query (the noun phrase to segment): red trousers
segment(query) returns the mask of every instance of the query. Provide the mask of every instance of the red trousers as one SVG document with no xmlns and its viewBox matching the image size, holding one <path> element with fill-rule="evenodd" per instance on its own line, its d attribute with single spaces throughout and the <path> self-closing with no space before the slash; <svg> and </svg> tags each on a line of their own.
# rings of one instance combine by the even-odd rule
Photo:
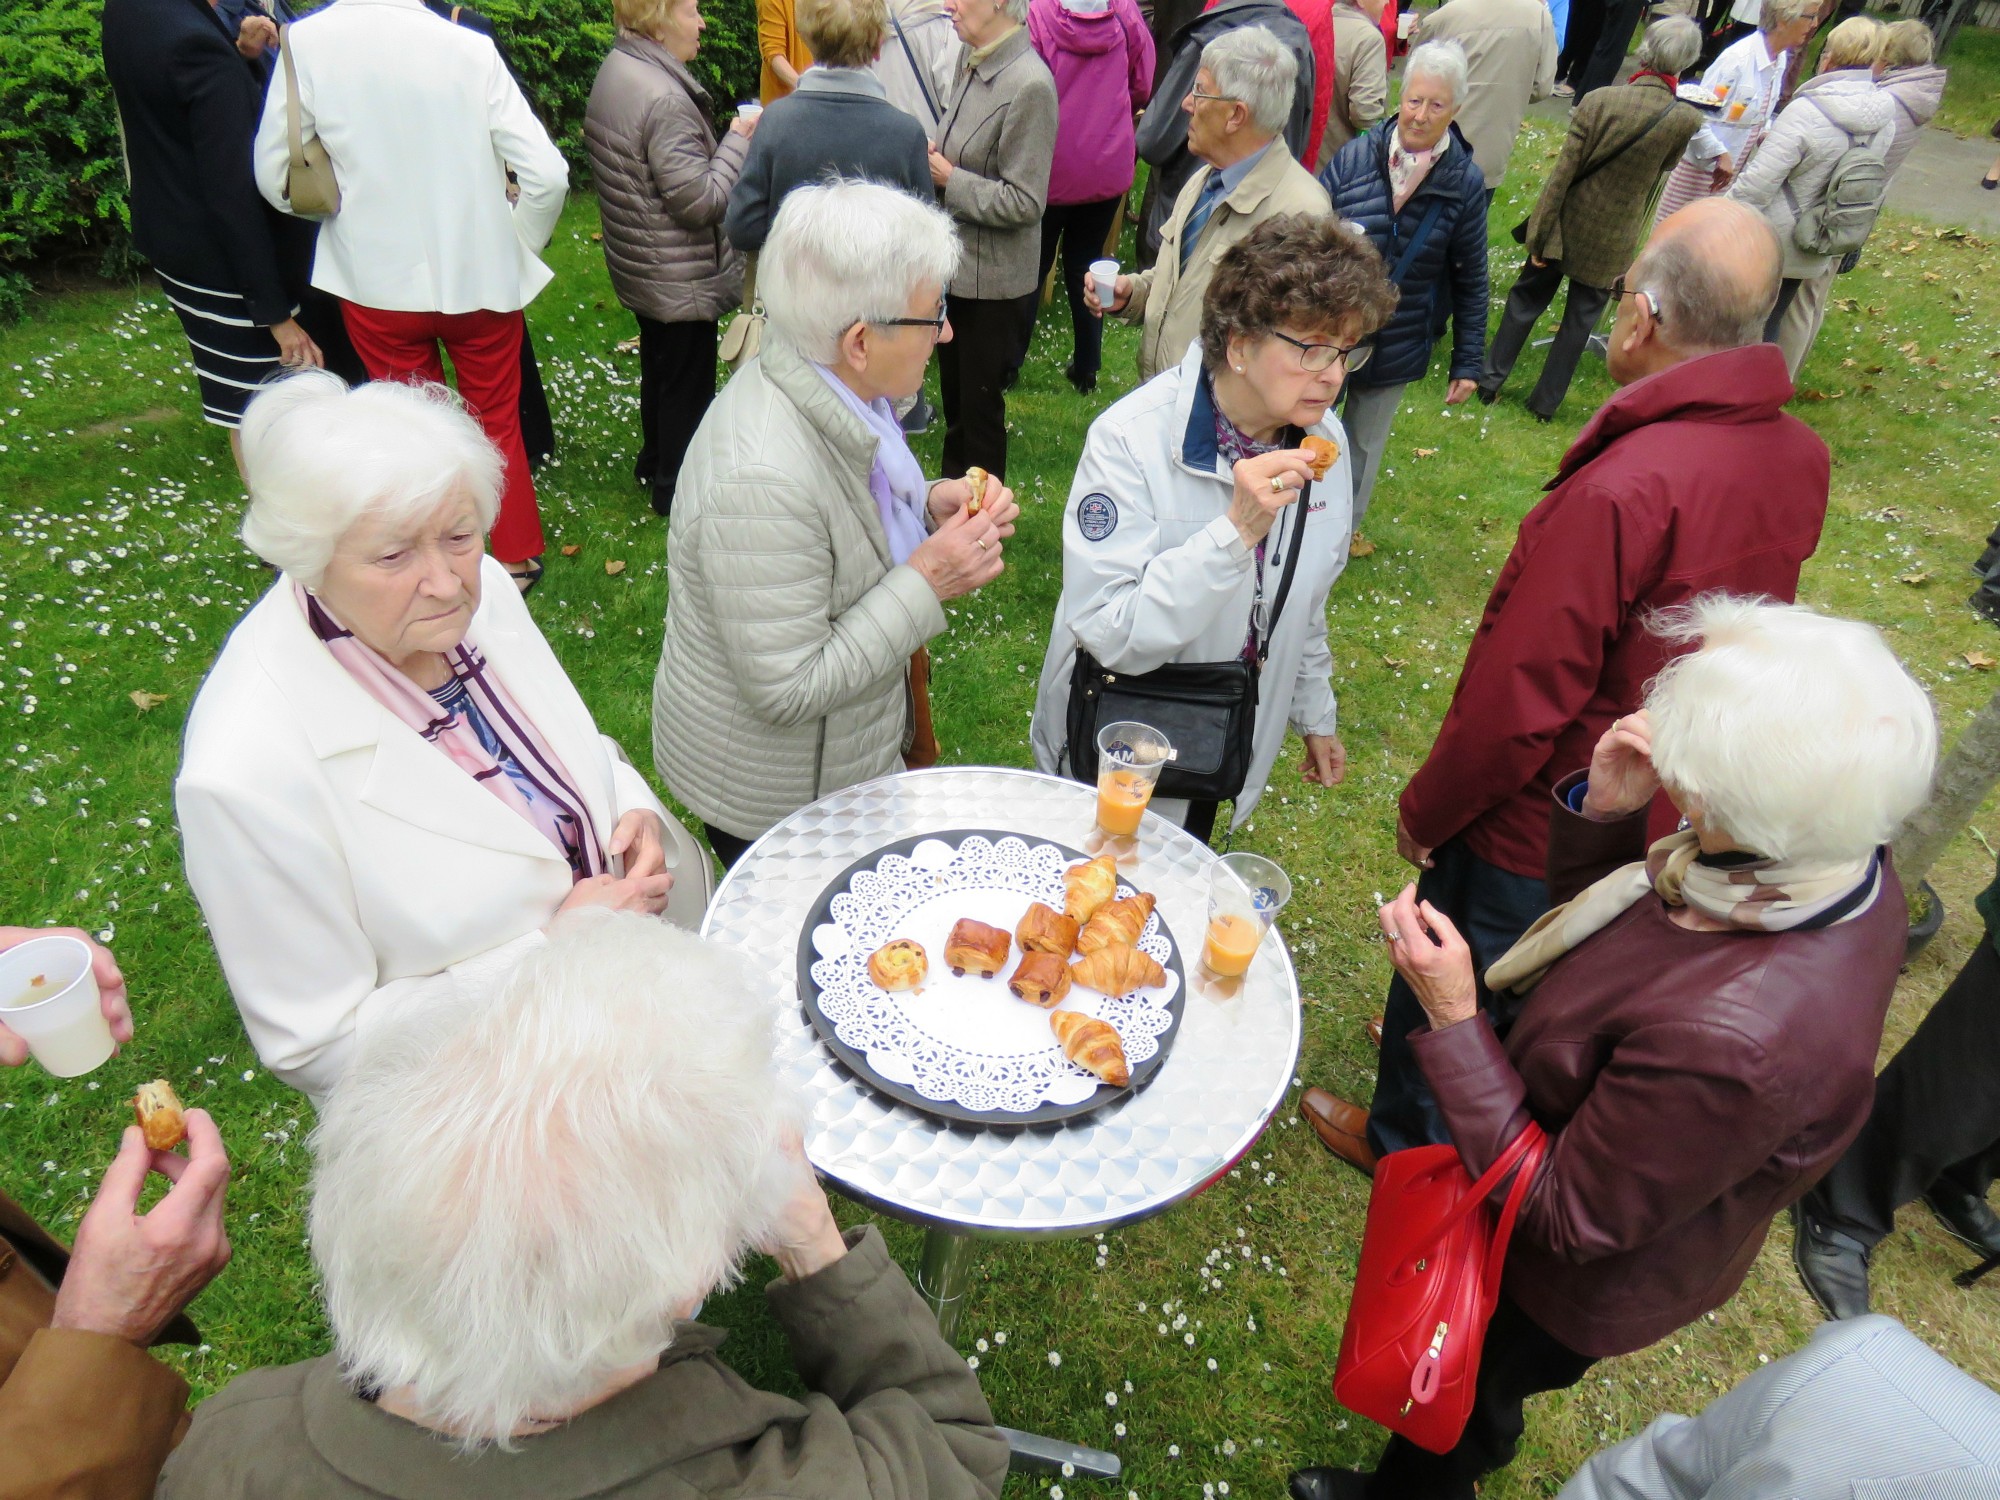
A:
<svg viewBox="0 0 2000 1500">
<path fill-rule="evenodd" d="M 545 546 L 534 485 L 520 425 L 522 312 L 482 311 L 454 314 L 381 310 L 343 301 L 341 305 L 348 334 L 371 379 L 445 381 L 440 345 L 452 360 L 461 396 L 504 459 L 503 494 L 489 543 L 493 556 L 506 565 L 542 555 Z"/>
</svg>

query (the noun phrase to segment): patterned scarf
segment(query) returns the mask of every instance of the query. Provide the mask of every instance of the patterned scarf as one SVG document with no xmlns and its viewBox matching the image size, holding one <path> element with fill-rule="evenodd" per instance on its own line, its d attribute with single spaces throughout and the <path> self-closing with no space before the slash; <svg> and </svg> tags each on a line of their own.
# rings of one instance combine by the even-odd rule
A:
<svg viewBox="0 0 2000 1500">
<path fill-rule="evenodd" d="M 1698 833 L 1685 828 L 1652 844 L 1644 861 L 1623 866 L 1539 918 L 1513 947 L 1485 972 L 1489 989 L 1527 994 L 1565 953 L 1579 946 L 1651 892 L 1670 906 L 1685 906 L 1744 931 L 1778 932 L 1850 921 L 1868 911 L 1881 889 L 1880 857 L 1813 865 L 1766 860 L 1753 855 L 1701 855 Z"/>
<path fill-rule="evenodd" d="M 295 595 L 311 629 L 353 680 L 372 698 L 540 832 L 570 861 L 578 879 L 607 872 L 600 833 L 592 827 L 587 808 L 567 771 L 498 680 L 489 671 L 482 653 L 466 639 L 444 654 L 448 668 L 466 686 L 476 706 L 522 772 L 534 795 L 528 795 L 488 749 L 462 715 L 441 711 L 438 701 L 337 621 L 319 599 L 294 582 Z"/>
</svg>

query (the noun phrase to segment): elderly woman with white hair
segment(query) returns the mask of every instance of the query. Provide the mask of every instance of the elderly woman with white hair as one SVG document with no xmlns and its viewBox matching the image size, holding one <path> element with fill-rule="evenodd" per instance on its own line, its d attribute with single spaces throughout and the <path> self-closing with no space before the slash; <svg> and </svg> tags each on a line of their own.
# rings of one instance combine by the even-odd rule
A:
<svg viewBox="0 0 2000 1500">
<path fill-rule="evenodd" d="M 350 389 L 334 375 L 309 371 L 269 388 L 252 401 L 243 426 L 249 547 L 279 571 L 273 586 L 231 634 L 192 707 L 175 795 L 187 870 L 248 1033 L 266 1067 L 320 1102 L 335 1085 L 359 1037 L 381 1017 L 456 993 L 484 993 L 536 945 L 558 911 L 591 904 L 660 914 L 690 926 L 700 922 L 710 881 L 702 854 L 592 717 L 484 541 L 499 506 L 501 455 L 448 389 L 379 382 Z"/>
<path fill-rule="evenodd" d="M 713 1495 L 899 1500 L 998 1500 L 1009 1455 L 973 1373 L 951 1348 L 873 1226 L 842 1233 L 797 1146 L 771 1061 L 772 1014 L 730 952 L 631 914 L 569 916 L 491 1001 L 461 996 L 392 1017 L 366 1043 L 314 1132 L 309 1238 L 334 1347 L 316 1360 L 246 1373 L 204 1404 L 161 1478 L 158 1496 L 474 1497 L 499 1500 L 614 1494 L 634 1500 Z M 752 1389 L 717 1354 L 723 1333 L 686 1320 L 754 1248 L 774 1255 L 780 1275 L 766 1293 L 808 1394 L 796 1399 Z"/>
<path fill-rule="evenodd" d="M 959 262 L 958 236 L 943 211 L 889 187 L 859 181 L 797 187 L 786 196 L 760 260 L 759 288 L 768 319 L 762 352 L 726 386 L 690 445 L 669 534 L 669 601 L 652 708 L 656 768 L 678 798 L 704 822 L 711 844 L 727 865 L 777 821 L 828 792 L 936 758 L 929 723 L 925 643 L 947 625 L 943 605 L 996 579 L 1019 506 L 992 475 L 977 507 L 964 479 L 927 481 L 898 424 L 892 404 L 918 391 L 933 347 L 954 337 L 943 295 Z"/>
<path fill-rule="evenodd" d="M 1342 146 L 1320 175 L 1338 219 L 1359 224 L 1381 254 L 1401 295 L 1395 315 L 1376 338 L 1371 361 L 1349 381 L 1342 416 L 1351 446 L 1354 471 L 1354 521 L 1357 532 L 1366 512 L 1395 414 L 1407 385 L 1423 377 L 1447 313 L 1453 330 L 1446 404 L 1460 404 L 1472 395 L 1481 372 L 1486 337 L 1488 284 L 1486 184 L 1469 145 L 1453 121 L 1469 92 L 1466 52 L 1454 41 L 1421 44 L 1409 54 L 1398 113 Z"/>
<path fill-rule="evenodd" d="M 1938 733 L 1930 701 L 1873 627 L 1752 599 L 1708 594 L 1654 624 L 1670 641 L 1700 643 L 1653 679 L 1642 709 L 1612 722 L 1589 764 L 1555 785 L 1547 880 L 1557 905 L 1485 973 L 1488 985 L 1529 997 L 1503 1041 L 1479 1016 L 1471 955 L 1453 924 L 1409 887 L 1379 912 L 1392 963 L 1415 990 L 1427 1018 L 1412 1043 L 1467 1171 L 1482 1174 L 1535 1126 L 1546 1132 L 1546 1152 L 1524 1159 L 1528 1178 L 1479 1366 L 1470 1420 L 1456 1446 L 1441 1455 L 1394 1436 L 1372 1477 L 1328 1468 L 1300 1471 L 1291 1488 L 1303 1500 L 1349 1495 L 1470 1498 L 1476 1480 L 1513 1457 L 1527 1395 L 1574 1386 L 1597 1360 L 1643 1348 L 1723 1304 L 1742 1283 L 1775 1216 L 1829 1169 L 1865 1123 L 1874 1095 L 1874 1063 L 1905 946 L 1908 913 L 1885 840 L 1928 795 Z M 1662 789 L 1686 818 L 1681 830 L 1646 847 L 1647 810 Z M 1463 1369 L 1465 1329 L 1444 1330 L 1443 1366 Z"/>
</svg>

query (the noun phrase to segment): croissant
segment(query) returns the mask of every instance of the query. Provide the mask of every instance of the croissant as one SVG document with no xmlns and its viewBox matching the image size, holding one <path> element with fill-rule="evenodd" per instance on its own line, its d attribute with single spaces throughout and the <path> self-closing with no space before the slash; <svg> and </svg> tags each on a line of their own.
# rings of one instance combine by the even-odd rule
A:
<svg viewBox="0 0 2000 1500">
<path fill-rule="evenodd" d="M 972 919 L 960 919 L 953 926 L 945 944 L 944 959 L 955 975 L 962 975 L 968 970 L 981 977 L 991 977 L 1005 966 L 1011 951 L 1011 937 L 1007 932 Z"/>
<path fill-rule="evenodd" d="M 1114 943 L 1136 946 L 1156 903 L 1153 894 L 1140 893 L 1133 896 L 1113 901 L 1098 909 L 1079 934 L 1077 948 L 1080 953 L 1089 954 Z"/>
<path fill-rule="evenodd" d="M 1108 1022 L 1073 1011 L 1060 1010 L 1051 1013 L 1051 1026 L 1062 1045 L 1066 1057 L 1115 1087 L 1124 1087 L 1130 1083 L 1130 1072 L 1118 1033 Z"/>
<path fill-rule="evenodd" d="M 1021 999 L 1045 1008 L 1053 1007 L 1065 997 L 1071 988 L 1072 981 L 1065 960 L 1067 955 L 1056 955 L 1044 952 L 1029 952 L 1024 955 L 1009 982 L 1009 987 Z"/>
<path fill-rule="evenodd" d="M 1023 952 L 1041 952 L 1066 960 L 1076 948 L 1079 928 L 1077 920 L 1059 913 L 1044 903 L 1036 902 L 1030 905 L 1017 926 L 1015 937 Z"/>
<path fill-rule="evenodd" d="M 1064 914 L 1080 923 L 1087 921 L 1097 910 L 1116 895 L 1116 865 L 1111 856 L 1105 855 L 1084 863 L 1068 867 L 1064 873 L 1065 899 Z"/>
<path fill-rule="evenodd" d="M 1338 444 L 1332 440 L 1314 435 L 1308 435 L 1302 440 L 1301 447 L 1306 451 L 1314 480 L 1324 479 L 1331 467 L 1338 459 L 1340 452 Z"/>
<path fill-rule="evenodd" d="M 965 471 L 964 480 L 970 490 L 970 496 L 964 508 L 967 516 L 976 515 L 982 509 L 989 475 L 986 470 L 978 466 L 970 466 Z"/>
<path fill-rule="evenodd" d="M 1149 955 L 1127 944 L 1113 943 L 1087 955 L 1069 967 L 1074 983 L 1110 996 L 1124 995 L 1141 988 L 1162 986 L 1167 976 L 1161 965 Z"/>
<path fill-rule="evenodd" d="M 870 979 L 883 990 L 891 992 L 910 990 L 923 983 L 927 973 L 927 955 L 922 946 L 912 940 L 899 938 L 891 941 L 871 955 L 868 961 Z"/>
</svg>

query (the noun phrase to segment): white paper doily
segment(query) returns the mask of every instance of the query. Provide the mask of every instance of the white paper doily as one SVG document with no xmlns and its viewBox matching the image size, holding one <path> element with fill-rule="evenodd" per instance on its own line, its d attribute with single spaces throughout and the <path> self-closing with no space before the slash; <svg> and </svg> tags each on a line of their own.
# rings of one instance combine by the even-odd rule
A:
<svg viewBox="0 0 2000 1500">
<path fill-rule="evenodd" d="M 1103 1087 L 1098 1079 L 1064 1056 L 1044 1009 L 1020 1000 L 1006 985 L 1021 956 L 1016 942 L 1005 969 L 991 978 L 955 977 L 943 961 L 945 939 L 957 919 L 972 918 L 1012 934 L 1031 901 L 1063 907 L 1063 870 L 1081 858 L 1049 843 L 969 833 L 953 842 L 931 837 L 855 870 L 827 905 L 830 919 L 812 928 L 810 973 L 818 1011 L 841 1044 L 862 1056 L 880 1078 L 912 1090 L 922 1098 L 973 1112 L 1027 1115 L 1044 1107 L 1083 1104 Z M 1173 1027 L 1181 977 L 1170 964 L 1175 948 L 1156 911 L 1149 919 L 1138 946 L 1168 969 L 1166 985 L 1111 998 L 1074 985 L 1059 1007 L 1103 1018 L 1116 1029 L 1135 1079 Z M 920 942 L 929 957 L 929 977 L 918 990 L 884 993 L 868 976 L 867 959 L 877 948 L 898 937 Z M 1135 895 L 1136 887 L 1121 878 L 1119 896 Z"/>
</svg>

